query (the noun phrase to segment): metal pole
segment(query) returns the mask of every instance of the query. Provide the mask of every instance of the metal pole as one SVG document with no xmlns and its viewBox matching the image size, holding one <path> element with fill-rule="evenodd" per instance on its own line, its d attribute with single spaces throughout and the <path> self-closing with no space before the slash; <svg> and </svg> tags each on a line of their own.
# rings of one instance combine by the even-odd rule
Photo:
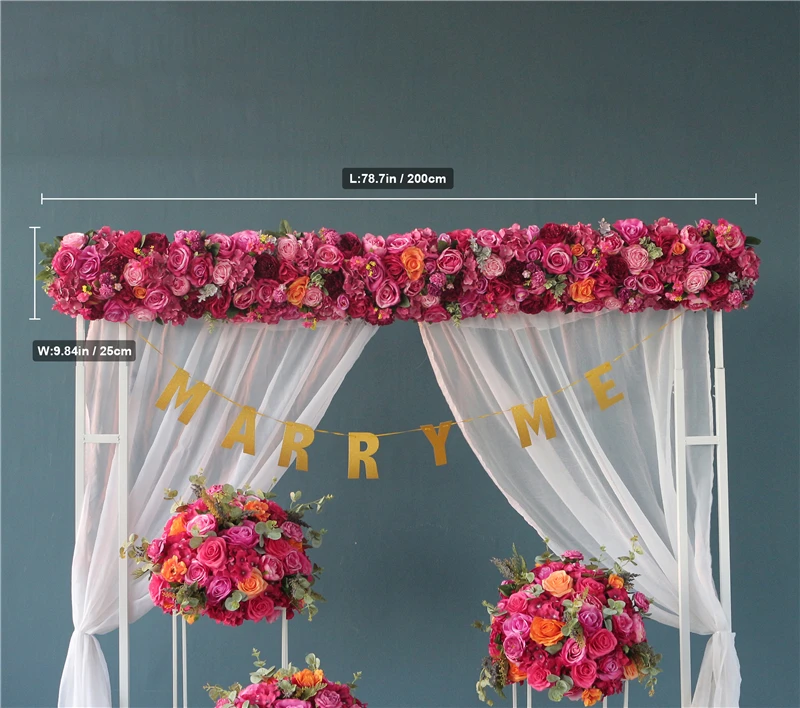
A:
<svg viewBox="0 0 800 708">
<path fill-rule="evenodd" d="M 173 708 L 179 708 L 178 703 L 178 649 L 177 645 L 178 641 L 177 624 L 177 612 L 173 611 L 172 616 L 172 670 Z"/>
<path fill-rule="evenodd" d="M 512 708 L 518 708 L 518 704 L 517 685 L 518 684 L 514 683 L 512 685 Z"/>
<path fill-rule="evenodd" d="M 187 623 L 184 617 L 182 620 L 182 670 L 183 684 L 182 688 L 183 692 L 183 708 L 188 708 L 188 673 L 187 650 Z"/>
<path fill-rule="evenodd" d="M 118 529 L 120 545 L 125 546 L 128 538 L 128 502 L 129 492 L 128 469 L 128 362 L 118 361 L 118 403 L 119 441 L 117 449 L 118 493 Z M 119 566 L 119 702 L 120 708 L 129 708 L 129 621 L 128 598 L 129 580 L 128 563 L 124 560 Z M 125 323 L 120 323 L 118 327 L 118 338 L 121 342 L 125 340 Z"/>
<path fill-rule="evenodd" d="M 532 688 L 530 683 L 526 681 L 526 702 L 527 708 L 532 708 Z"/>
<path fill-rule="evenodd" d="M 78 358 L 75 364 L 75 477 L 75 498 L 74 502 L 76 543 L 80 521 L 85 490 L 85 424 L 86 420 L 85 405 L 85 363 Z M 84 323 L 84 319 L 79 315 L 76 319 L 76 343 L 80 348 L 86 336 Z"/>
<path fill-rule="evenodd" d="M 728 461 L 726 399 L 726 387 L 723 346 L 723 326 L 722 311 L 714 312 L 714 344 L 715 360 L 714 367 L 715 413 L 717 445 L 716 449 L 717 457 L 718 534 L 720 578 L 720 593 L 721 603 L 729 624 L 729 631 L 732 627 L 730 537 L 729 495 L 728 484 Z"/>
<path fill-rule="evenodd" d="M 286 615 L 286 609 L 282 608 L 281 647 L 281 659 L 283 668 L 287 668 L 289 664 L 288 651 L 288 621 Z"/>
<path fill-rule="evenodd" d="M 678 572 L 679 649 L 680 667 L 681 704 L 682 708 L 689 708 L 692 698 L 690 636 L 689 542 L 688 527 L 688 501 L 686 457 L 685 383 L 684 378 L 682 340 L 683 318 L 679 318 L 673 324 L 674 405 L 675 425 L 675 475 L 676 481 L 678 546 L 677 550 Z"/>
</svg>

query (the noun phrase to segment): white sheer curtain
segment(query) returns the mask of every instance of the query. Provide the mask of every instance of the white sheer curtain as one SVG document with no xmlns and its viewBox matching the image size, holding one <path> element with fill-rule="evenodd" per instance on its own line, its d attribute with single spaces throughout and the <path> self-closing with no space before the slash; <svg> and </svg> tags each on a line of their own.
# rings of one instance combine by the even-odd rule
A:
<svg viewBox="0 0 800 708">
<path fill-rule="evenodd" d="M 266 417 L 256 418 L 256 456 L 243 454 L 241 444 L 225 450 L 220 444 L 241 409 L 209 391 L 188 426 L 181 423 L 173 401 L 165 412 L 155 408 L 155 402 L 176 371 L 171 361 L 232 399 L 275 417 L 316 427 L 345 376 L 377 328 L 360 323 L 322 322 L 312 331 L 291 320 L 271 327 L 260 324 L 217 325 L 213 331 L 199 320 L 178 328 L 137 322 L 129 338 L 137 340 L 137 360 L 130 365 L 129 421 L 130 531 L 151 538 L 159 534 L 170 510 L 163 497 L 165 487 L 180 489 L 185 499 L 189 490 L 188 477 L 203 470 L 208 481 L 267 488 L 285 471 L 277 466 L 284 426 Z M 109 673 L 96 635 L 106 633 L 118 627 L 118 548 L 115 445 L 86 445 L 86 486 L 72 569 L 73 632 L 61 681 L 58 705 L 65 708 L 106 708 L 111 705 Z M 86 363 L 87 433 L 117 432 L 117 364 Z M 133 622 L 152 608 L 145 580 L 130 583 L 130 617 Z M 91 325 L 88 338 L 117 340 L 118 325 L 98 320 Z M 137 337 L 138 332 L 163 352 L 163 357 Z M 311 451 L 309 469 L 313 471 L 315 462 Z"/>
<path fill-rule="evenodd" d="M 583 373 L 620 355 L 675 318 L 676 311 L 648 311 L 633 315 L 619 313 L 512 315 L 491 320 L 469 319 L 456 328 L 449 323 L 419 326 L 439 384 L 457 421 L 545 396 L 578 379 L 579 384 L 548 398 L 558 435 L 550 440 L 532 434 L 532 445 L 522 449 L 511 413 L 461 424 L 462 433 L 488 473 L 513 507 L 557 550 L 577 548 L 594 556 L 604 544 L 612 557 L 628 552 L 632 535 L 639 535 L 646 554 L 638 562 L 638 588 L 655 599 L 653 618 L 677 626 L 677 537 L 672 405 L 673 382 L 671 328 L 682 323 L 686 377 L 687 435 L 712 435 L 708 334 L 705 314 L 687 312 L 679 320 L 615 362 L 611 373 L 604 377 L 617 383 L 610 395 L 622 391 L 625 399 L 602 411 Z M 693 702 L 695 706 L 719 708 L 738 706 L 740 675 L 733 636 L 716 593 L 711 568 L 710 530 L 713 478 L 713 450 L 707 447 L 692 447 L 688 461 L 689 529 L 691 548 L 691 631 L 710 635 Z"/>
</svg>

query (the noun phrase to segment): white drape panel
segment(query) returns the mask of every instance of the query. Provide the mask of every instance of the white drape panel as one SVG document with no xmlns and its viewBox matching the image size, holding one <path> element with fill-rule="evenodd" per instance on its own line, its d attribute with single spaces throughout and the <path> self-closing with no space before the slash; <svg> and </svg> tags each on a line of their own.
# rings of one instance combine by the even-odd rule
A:
<svg viewBox="0 0 800 708">
<path fill-rule="evenodd" d="M 171 361 L 235 401 L 275 417 L 316 427 L 349 370 L 377 328 L 359 323 L 321 322 L 313 332 L 294 320 L 269 327 L 261 324 L 217 325 L 212 332 L 206 324 L 196 320 L 181 327 L 162 326 L 155 323 L 135 323 L 129 338 L 137 340 L 137 360 L 130 364 L 129 409 L 129 528 L 148 539 L 159 535 L 169 514 L 169 504 L 163 500 L 164 487 L 176 488 L 188 497 L 188 477 L 203 470 L 210 483 L 252 484 L 255 488 L 268 488 L 285 470 L 276 466 L 283 435 L 283 425 L 262 416 L 256 420 L 256 456 L 243 454 L 241 444 L 225 450 L 220 443 L 241 409 L 209 391 L 188 426 L 181 423 L 173 401 L 165 412 L 153 405 L 176 370 Z M 106 633 L 118 627 L 118 562 L 116 445 L 86 445 L 86 479 L 84 500 L 72 566 L 72 599 L 74 628 L 60 685 L 59 706 L 66 708 L 106 708 L 112 704 L 107 665 L 95 635 Z M 86 363 L 87 433 L 117 432 L 117 364 Z M 129 583 L 130 621 L 138 619 L 152 607 L 145 580 Z M 96 320 L 89 329 L 89 339 L 118 339 L 118 325 Z M 163 357 L 137 337 L 138 332 L 165 353 Z"/>
<path fill-rule="evenodd" d="M 513 507 L 559 552 L 574 547 L 595 556 L 602 544 L 613 557 L 629 552 L 631 536 L 639 535 L 646 554 L 639 557 L 637 587 L 655 599 L 653 618 L 677 626 L 677 535 L 672 406 L 673 370 L 671 327 L 683 325 L 687 435 L 712 435 L 710 369 L 706 315 L 690 312 L 614 363 L 609 375 L 617 384 L 611 396 L 622 390 L 626 398 L 603 412 L 582 374 L 624 352 L 675 318 L 676 311 L 648 311 L 633 315 L 619 313 L 511 315 L 492 320 L 468 319 L 455 328 L 450 322 L 419 327 L 439 384 L 457 421 L 545 396 L 578 379 L 580 383 L 548 398 L 558 435 L 546 441 L 543 429 L 528 448 L 521 448 L 511 412 L 461 425 L 462 433 L 488 473 Z M 691 627 L 693 632 L 713 635 L 707 647 L 692 705 L 705 708 L 738 707 L 740 675 L 733 636 L 716 593 L 711 567 L 710 524 L 713 488 L 713 449 L 707 446 L 690 448 L 687 465 L 689 505 Z"/>
</svg>

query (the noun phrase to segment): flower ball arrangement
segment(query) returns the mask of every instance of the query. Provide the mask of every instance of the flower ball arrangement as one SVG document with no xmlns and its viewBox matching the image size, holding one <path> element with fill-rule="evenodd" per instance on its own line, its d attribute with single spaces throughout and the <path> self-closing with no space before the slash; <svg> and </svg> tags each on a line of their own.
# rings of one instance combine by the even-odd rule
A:
<svg viewBox="0 0 800 708">
<path fill-rule="evenodd" d="M 292 666 L 278 670 L 274 667 L 266 668 L 266 663 L 260 659 L 259 651 L 253 649 L 256 669 L 250 676 L 251 684 L 246 687 L 235 684 L 226 689 L 219 686 L 206 685 L 205 688 L 212 700 L 216 701 L 215 708 L 366 708 L 367 704 L 360 701 L 352 695 L 361 672 L 354 674 L 352 683 L 343 684 L 334 682 L 325 677 L 324 673 L 320 668 L 320 662 L 313 653 L 306 656 L 307 669 L 299 670 Z"/>
<path fill-rule="evenodd" d="M 601 559 L 593 558 L 587 564 L 579 551 L 565 551 L 561 557 L 548 550 L 537 558 L 532 571 L 514 548 L 512 559 L 492 559 L 506 579 L 499 586 L 500 601 L 495 605 L 484 602 L 492 621 L 487 626 L 477 621 L 476 626 L 490 634 L 489 655 L 484 661 L 476 688 L 480 699 L 492 706 L 484 690 L 492 687 L 502 698 L 505 685 L 528 682 L 536 691 L 547 691 L 550 700 L 559 701 L 566 697 L 592 707 L 606 696 L 622 692 L 624 682 L 636 679 L 646 684 L 653 696 L 660 658 L 647 643 L 644 621 L 650 606 L 648 598 L 633 589 L 632 582 L 636 575 L 623 568 L 643 551 L 634 536 L 632 552 L 614 562 L 611 569 L 601 566 Z"/>
<path fill-rule="evenodd" d="M 190 477 L 196 500 L 188 503 L 177 501 L 160 537 L 150 541 L 132 535 L 130 543 L 121 549 L 121 557 L 134 559 L 138 566 L 134 576 L 149 575 L 152 602 L 166 613 L 179 612 L 190 624 L 203 614 L 223 624 L 238 626 L 245 620 L 274 622 L 284 608 L 288 619 L 306 609 L 310 620 L 316 612 L 315 602 L 325 599 L 311 588 L 322 569 L 310 561 L 307 551 L 320 545 L 324 530 L 316 531 L 303 521 L 304 513 L 315 506 L 318 513 L 331 494 L 311 503 L 300 503 L 301 492 L 291 493 L 292 505 L 286 510 L 272 500 L 276 495 L 259 490 L 236 489 L 230 485 L 214 485 L 207 488 L 204 476 Z M 177 498 L 177 491 L 167 489 L 166 500 Z"/>
</svg>

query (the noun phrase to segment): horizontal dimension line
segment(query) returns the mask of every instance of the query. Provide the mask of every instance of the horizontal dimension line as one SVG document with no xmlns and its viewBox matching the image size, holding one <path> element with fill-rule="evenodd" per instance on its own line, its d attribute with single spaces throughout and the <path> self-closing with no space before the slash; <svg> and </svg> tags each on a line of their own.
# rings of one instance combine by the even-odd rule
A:
<svg viewBox="0 0 800 708">
<path fill-rule="evenodd" d="M 411 196 L 403 197 L 45 197 L 42 193 L 41 198 L 42 205 L 45 201 L 743 201 L 757 203 L 757 194 L 753 197 L 415 197 Z"/>
</svg>

